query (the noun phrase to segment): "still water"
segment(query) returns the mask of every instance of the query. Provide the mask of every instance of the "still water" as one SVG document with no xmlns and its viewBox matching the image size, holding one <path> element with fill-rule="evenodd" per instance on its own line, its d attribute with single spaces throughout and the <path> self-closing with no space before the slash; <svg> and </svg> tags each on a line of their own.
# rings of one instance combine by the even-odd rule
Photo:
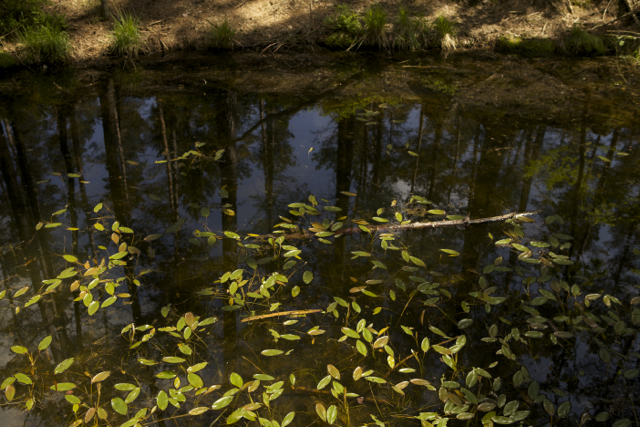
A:
<svg viewBox="0 0 640 427">
<path fill-rule="evenodd" d="M 259 425 L 267 426 L 458 425 L 639 425 L 639 338 L 638 223 L 640 216 L 638 99 L 628 84 L 634 76 L 609 63 L 512 64 L 503 62 L 330 71 L 298 91 L 285 82 L 301 76 L 218 71 L 165 75 L 140 72 L 93 75 L 50 75 L 0 82 L 1 255 L 0 310 L 0 417 L 3 426 L 156 425 L 164 426 Z M 532 212 L 521 219 L 466 226 L 384 230 L 375 227 L 433 221 L 488 218 L 512 212 Z"/>
</svg>

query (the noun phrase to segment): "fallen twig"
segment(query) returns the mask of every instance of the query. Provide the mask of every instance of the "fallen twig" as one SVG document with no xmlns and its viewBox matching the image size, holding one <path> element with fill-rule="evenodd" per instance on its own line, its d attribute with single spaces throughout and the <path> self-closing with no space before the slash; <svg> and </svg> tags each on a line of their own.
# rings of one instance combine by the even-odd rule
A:
<svg viewBox="0 0 640 427">
<path fill-rule="evenodd" d="M 255 320 L 259 320 L 267 318 L 277 317 L 282 316 L 299 315 L 315 313 L 324 311 L 320 309 L 310 309 L 308 310 L 298 310 L 282 312 L 271 313 L 263 315 L 254 316 L 242 319 L 241 322 L 243 323 Z"/>
</svg>

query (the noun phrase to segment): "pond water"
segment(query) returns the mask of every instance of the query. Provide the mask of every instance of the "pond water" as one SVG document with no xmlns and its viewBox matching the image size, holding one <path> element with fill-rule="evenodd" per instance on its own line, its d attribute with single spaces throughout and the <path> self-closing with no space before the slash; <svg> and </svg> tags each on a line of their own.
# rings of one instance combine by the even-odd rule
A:
<svg viewBox="0 0 640 427">
<path fill-rule="evenodd" d="M 284 84 L 301 76 L 234 72 L 213 70 L 167 75 L 139 72 L 92 75 L 48 75 L 0 83 L 1 253 L 0 314 L 0 418 L 3 426 L 155 425 L 166 426 L 260 425 L 265 426 L 468 425 L 639 425 L 639 338 L 638 223 L 640 216 L 638 99 L 610 62 L 510 65 L 489 63 L 334 70 L 296 92 Z M 433 228 L 409 227 L 416 223 L 483 219 L 516 212 L 531 213 L 517 219 Z"/>
</svg>

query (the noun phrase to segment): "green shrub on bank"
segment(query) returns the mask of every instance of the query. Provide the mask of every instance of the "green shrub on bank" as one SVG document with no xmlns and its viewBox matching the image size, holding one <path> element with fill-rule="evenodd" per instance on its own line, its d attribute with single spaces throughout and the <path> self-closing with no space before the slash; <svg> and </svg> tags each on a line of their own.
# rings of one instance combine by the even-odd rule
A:
<svg viewBox="0 0 640 427">
<path fill-rule="evenodd" d="M 18 39 L 22 46 L 22 54 L 26 63 L 56 63 L 63 62 L 67 60 L 71 51 L 71 46 L 68 34 L 57 21 L 51 19 L 46 21 L 41 25 L 26 28 L 18 31 Z"/>
<path fill-rule="evenodd" d="M 47 14 L 43 12 L 43 6 L 48 2 L 45 0 L 2 0 L 0 3 L 0 36 L 10 34 L 17 37 L 17 30 L 22 29 L 29 28 L 34 26 L 43 25 L 47 19 Z"/>
<path fill-rule="evenodd" d="M 231 28 L 227 20 L 225 20 L 220 26 L 212 25 L 211 27 L 208 45 L 214 49 L 228 50 L 233 49 L 234 45 L 234 39 L 236 34 L 235 30 Z"/>
<path fill-rule="evenodd" d="M 338 5 L 335 15 L 326 18 L 325 23 L 333 32 L 324 40 L 328 47 L 347 49 L 352 46 L 355 42 L 358 36 L 362 31 L 362 24 L 358 15 L 352 11 L 348 5 Z"/>
<path fill-rule="evenodd" d="M 570 33 L 568 38 L 565 43 L 565 48 L 568 53 L 578 56 L 591 56 L 604 55 L 606 52 L 606 48 L 603 39 L 599 36 L 588 33 L 583 29 L 577 26 L 574 26 Z"/>
<path fill-rule="evenodd" d="M 141 40 L 138 20 L 133 15 L 125 13 L 121 13 L 114 23 L 113 32 L 113 44 L 110 50 L 116 55 L 128 58 L 136 58 L 138 55 L 141 48 Z"/>
</svg>

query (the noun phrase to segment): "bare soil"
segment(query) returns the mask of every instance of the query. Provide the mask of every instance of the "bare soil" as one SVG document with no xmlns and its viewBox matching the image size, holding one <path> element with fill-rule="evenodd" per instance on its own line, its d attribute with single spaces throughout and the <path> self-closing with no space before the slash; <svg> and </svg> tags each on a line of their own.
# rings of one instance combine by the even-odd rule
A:
<svg viewBox="0 0 640 427">
<path fill-rule="evenodd" d="M 144 42 L 143 54 L 149 59 L 159 58 L 176 51 L 200 50 L 204 48 L 212 25 L 220 25 L 226 19 L 237 32 L 236 39 L 238 50 L 257 51 L 265 55 L 294 51 L 298 54 L 316 55 L 329 31 L 324 20 L 334 13 L 341 1 L 325 0 L 110 0 L 110 9 L 115 15 L 119 11 L 134 13 L 140 21 Z M 457 46 L 463 49 L 480 49 L 493 47 L 500 36 L 553 38 L 560 39 L 576 24 L 588 29 L 633 32 L 629 24 L 634 24 L 622 0 L 481 0 L 473 7 L 466 1 L 434 0 L 416 0 L 405 3 L 398 0 L 380 2 L 388 13 L 388 21 L 393 22 L 398 8 L 403 5 L 416 16 L 425 16 L 430 22 L 440 14 L 458 23 Z M 67 16 L 70 25 L 69 32 L 73 46 L 73 60 L 78 65 L 99 66 L 109 59 L 113 21 L 100 19 L 99 0 L 52 0 L 51 9 Z M 375 2 L 368 0 L 348 2 L 354 11 L 362 13 Z M 5 51 L 16 52 L 19 47 L 3 41 Z"/>
</svg>

